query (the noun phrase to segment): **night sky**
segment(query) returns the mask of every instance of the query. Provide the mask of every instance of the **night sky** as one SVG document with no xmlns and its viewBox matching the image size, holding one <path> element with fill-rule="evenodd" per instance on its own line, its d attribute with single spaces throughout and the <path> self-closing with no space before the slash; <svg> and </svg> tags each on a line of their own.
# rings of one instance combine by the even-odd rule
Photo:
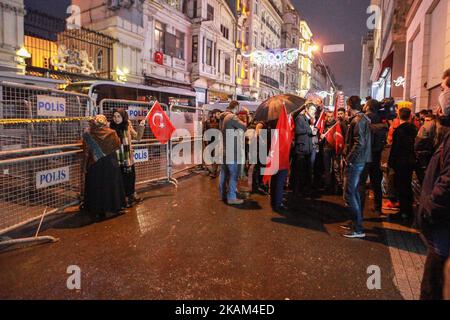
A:
<svg viewBox="0 0 450 320">
<path fill-rule="evenodd" d="M 321 54 L 324 60 L 331 68 L 335 76 L 337 83 L 343 85 L 346 96 L 347 95 L 359 94 L 362 50 L 361 42 L 362 38 L 368 31 L 366 23 L 369 16 L 366 12 L 371 0 L 292 0 L 303 19 L 307 21 L 313 33 L 314 40 L 322 45 L 335 44 L 345 44 L 345 52 L 341 53 L 337 53 Z"/>
<path fill-rule="evenodd" d="M 366 21 L 369 16 L 366 14 L 366 10 L 371 0 L 292 0 L 294 4 L 300 12 L 302 18 L 306 20 L 310 26 L 314 34 L 315 41 L 324 45 L 345 43 L 345 53 L 338 53 L 322 54 L 326 64 L 330 66 L 336 78 L 337 83 L 343 85 L 346 95 L 359 94 L 361 54 L 361 39 L 367 33 Z M 29 7 L 43 11 L 49 14 L 64 17 L 67 8 L 71 1 L 67 0 L 49 1 L 51 0 L 25 0 L 25 4 Z"/>
</svg>

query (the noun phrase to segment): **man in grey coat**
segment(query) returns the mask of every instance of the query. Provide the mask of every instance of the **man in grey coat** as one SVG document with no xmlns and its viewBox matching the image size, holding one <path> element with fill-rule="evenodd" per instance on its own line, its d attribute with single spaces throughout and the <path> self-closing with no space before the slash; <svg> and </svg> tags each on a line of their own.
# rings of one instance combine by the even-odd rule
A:
<svg viewBox="0 0 450 320">
<path fill-rule="evenodd" d="M 243 136 L 246 130 L 246 125 L 240 120 L 236 114 L 239 110 L 239 103 L 236 101 L 231 101 L 225 112 L 220 117 L 220 130 L 222 131 L 223 141 L 223 159 L 224 161 L 221 167 L 219 187 L 220 196 L 222 200 L 226 200 L 229 205 L 241 205 L 244 201 L 237 198 L 237 187 L 239 172 L 239 164 L 241 164 L 244 152 Z"/>
</svg>

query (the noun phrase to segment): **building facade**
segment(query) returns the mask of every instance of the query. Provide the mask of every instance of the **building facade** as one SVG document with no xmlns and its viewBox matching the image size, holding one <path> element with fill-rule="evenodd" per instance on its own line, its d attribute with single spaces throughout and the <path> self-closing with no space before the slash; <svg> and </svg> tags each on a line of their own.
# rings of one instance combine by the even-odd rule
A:
<svg viewBox="0 0 450 320">
<path fill-rule="evenodd" d="M 362 54 L 361 69 L 360 92 L 360 97 L 364 98 L 372 95 L 372 87 L 371 76 L 373 71 L 374 65 L 374 33 L 371 29 L 367 34 L 362 41 Z"/>
<path fill-rule="evenodd" d="M 282 28 L 281 47 L 284 49 L 299 48 L 300 30 L 300 17 L 299 13 L 293 5 L 291 1 L 287 0 L 283 0 L 283 20 L 284 22 Z M 298 87 L 299 63 L 294 63 L 286 66 L 284 70 L 284 84 L 285 92 L 292 94 L 297 94 Z"/>
<path fill-rule="evenodd" d="M 282 4 L 280 0 L 257 0 L 258 9 L 257 14 L 253 14 L 252 19 L 252 26 L 249 35 L 253 37 L 251 44 L 250 51 L 263 50 L 261 51 L 281 49 L 281 35 L 283 23 Z M 284 75 L 283 71 L 276 68 L 259 66 L 253 70 L 254 76 L 251 78 L 256 78 L 259 83 L 259 91 L 258 100 L 264 100 L 279 93 L 284 92 Z"/>
<path fill-rule="evenodd" d="M 374 67 L 371 74 L 372 88 L 371 97 L 381 100 L 385 98 L 392 97 L 396 100 L 402 100 L 404 87 L 401 85 L 397 85 L 398 81 L 404 77 L 406 40 L 406 17 L 411 4 L 412 0 L 380 0 L 379 4 L 381 11 L 381 25 L 375 30 L 374 41 Z"/>
<path fill-rule="evenodd" d="M 187 14 L 192 22 L 191 83 L 198 93 L 199 102 L 205 102 L 227 101 L 236 94 L 235 81 L 235 72 L 234 68 L 236 56 L 235 37 L 234 31 L 236 23 L 235 16 L 227 2 L 223 0 L 191 0 L 187 2 Z M 202 101 L 203 93 L 206 93 L 207 100 Z"/>
<path fill-rule="evenodd" d="M 24 36 L 23 23 L 25 12 L 23 0 L 0 0 L 0 15 L 2 18 L 0 21 L 0 72 L 24 72 L 24 66 L 23 62 L 17 60 L 17 53 L 22 49 Z"/>
<path fill-rule="evenodd" d="M 439 96 L 441 92 L 440 87 L 443 72 L 450 67 L 450 4 L 448 0 L 426 0 L 418 1 L 414 0 L 409 10 L 406 22 L 407 31 L 406 34 L 406 46 L 405 85 L 404 98 L 412 101 L 415 105 L 417 111 L 423 109 L 434 109 L 437 104 Z"/>
<path fill-rule="evenodd" d="M 0 69 L 13 70 L 60 84 L 85 80 L 108 80 L 158 86 L 169 86 L 195 90 L 199 103 L 224 102 L 234 98 L 241 99 L 263 100 L 281 93 L 306 94 L 311 87 L 313 68 L 312 33 L 307 23 L 301 19 L 291 0 L 93 0 L 89 1 L 72 0 L 73 14 L 67 21 L 30 10 L 25 10 L 22 0 L 1 0 L 3 31 L 14 25 L 16 29 L 0 33 Z M 256 51 L 276 52 L 296 48 L 305 53 L 295 62 L 282 67 L 257 65 L 249 54 Z"/>
<path fill-rule="evenodd" d="M 312 40 L 313 34 L 309 26 L 305 20 L 300 21 L 300 29 L 299 50 L 304 54 L 299 57 L 298 63 L 299 67 L 298 88 L 297 94 L 304 98 L 311 88 L 311 83 L 313 63 L 313 44 Z"/>
</svg>

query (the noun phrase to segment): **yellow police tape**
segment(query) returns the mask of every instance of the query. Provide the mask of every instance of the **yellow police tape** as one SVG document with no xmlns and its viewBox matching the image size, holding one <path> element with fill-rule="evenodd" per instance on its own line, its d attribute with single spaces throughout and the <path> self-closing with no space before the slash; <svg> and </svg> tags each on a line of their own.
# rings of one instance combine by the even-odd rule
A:
<svg viewBox="0 0 450 320">
<path fill-rule="evenodd" d="M 31 119 L 0 119 L 0 125 L 26 124 L 45 123 L 58 123 L 65 122 L 84 121 L 88 121 L 94 118 L 92 117 L 68 117 L 66 118 L 53 118 Z"/>
</svg>

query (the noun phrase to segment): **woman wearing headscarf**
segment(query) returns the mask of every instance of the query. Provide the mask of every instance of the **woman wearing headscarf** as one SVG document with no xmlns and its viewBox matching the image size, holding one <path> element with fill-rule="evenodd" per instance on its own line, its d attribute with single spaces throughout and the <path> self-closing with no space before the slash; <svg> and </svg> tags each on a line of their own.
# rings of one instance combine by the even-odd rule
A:
<svg viewBox="0 0 450 320">
<path fill-rule="evenodd" d="M 83 165 L 85 174 L 84 207 L 88 212 L 104 216 L 106 212 L 115 213 L 120 213 L 126 204 L 122 177 L 116 153 L 120 146 L 120 140 L 115 131 L 109 128 L 106 117 L 102 115 L 98 115 L 89 122 L 89 128 L 83 135 L 83 142 L 84 158 Z"/>
<path fill-rule="evenodd" d="M 134 130 L 126 110 L 122 108 L 113 110 L 113 117 L 110 126 L 117 134 L 120 140 L 120 147 L 117 153 L 120 166 L 122 172 L 123 182 L 127 199 L 127 207 L 129 208 L 142 200 L 136 196 L 135 188 L 136 172 L 135 174 L 134 158 L 132 146 L 132 140 L 140 140 L 144 134 L 145 124 L 145 120 L 141 122 L 137 132 Z"/>
</svg>

